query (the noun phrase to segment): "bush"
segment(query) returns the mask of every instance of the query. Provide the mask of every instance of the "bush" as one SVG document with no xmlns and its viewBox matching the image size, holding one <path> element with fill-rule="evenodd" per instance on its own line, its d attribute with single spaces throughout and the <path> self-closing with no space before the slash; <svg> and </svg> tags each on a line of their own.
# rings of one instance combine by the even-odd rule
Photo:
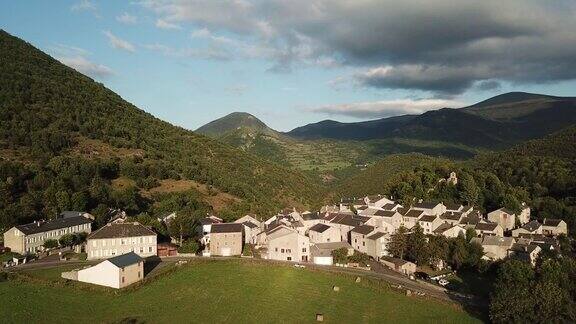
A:
<svg viewBox="0 0 576 324">
<path fill-rule="evenodd" d="M 331 253 L 331 254 L 333 258 L 333 262 L 337 264 L 344 264 L 348 263 L 348 249 L 346 248 L 338 248 L 340 249 L 333 250 Z"/>
<path fill-rule="evenodd" d="M 357 263 L 360 265 L 362 265 L 367 266 L 370 259 L 370 258 L 367 254 L 356 251 L 355 251 L 353 255 L 348 258 L 348 261 L 353 263 Z"/>
<path fill-rule="evenodd" d="M 195 241 L 191 240 L 187 241 L 186 241 L 178 248 L 178 252 L 181 253 L 194 253 L 198 252 L 199 248 L 199 244 Z"/>
<path fill-rule="evenodd" d="M 8 280 L 8 274 L 5 272 L 1 272 L 0 270 L 0 282 L 4 282 Z"/>
<path fill-rule="evenodd" d="M 44 248 L 48 249 L 55 248 L 59 246 L 58 241 L 53 239 L 49 239 L 45 241 L 43 245 L 44 247 Z"/>
<path fill-rule="evenodd" d="M 246 244 L 247 245 L 244 245 L 242 253 L 243 256 L 253 256 L 253 254 L 252 249 L 250 245 Z"/>
</svg>

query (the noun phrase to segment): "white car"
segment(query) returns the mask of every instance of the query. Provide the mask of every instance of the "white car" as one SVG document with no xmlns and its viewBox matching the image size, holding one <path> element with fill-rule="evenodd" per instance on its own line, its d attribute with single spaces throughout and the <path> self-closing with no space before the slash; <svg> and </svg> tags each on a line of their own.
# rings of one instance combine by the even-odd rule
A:
<svg viewBox="0 0 576 324">
<path fill-rule="evenodd" d="M 443 278 L 439 280 L 438 279 L 438 284 L 442 286 L 445 286 L 449 284 L 449 281 Z"/>
</svg>

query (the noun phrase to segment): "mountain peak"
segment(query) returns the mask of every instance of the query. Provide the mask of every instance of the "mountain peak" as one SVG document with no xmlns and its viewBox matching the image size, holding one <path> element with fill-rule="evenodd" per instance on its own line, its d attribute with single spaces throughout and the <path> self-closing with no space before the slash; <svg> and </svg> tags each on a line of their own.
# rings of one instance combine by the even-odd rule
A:
<svg viewBox="0 0 576 324">
<path fill-rule="evenodd" d="M 208 136 L 217 138 L 239 129 L 246 129 L 255 132 L 267 132 L 271 130 L 266 124 L 251 114 L 246 112 L 232 112 L 232 113 L 208 123 L 197 129 L 196 132 Z"/>
</svg>

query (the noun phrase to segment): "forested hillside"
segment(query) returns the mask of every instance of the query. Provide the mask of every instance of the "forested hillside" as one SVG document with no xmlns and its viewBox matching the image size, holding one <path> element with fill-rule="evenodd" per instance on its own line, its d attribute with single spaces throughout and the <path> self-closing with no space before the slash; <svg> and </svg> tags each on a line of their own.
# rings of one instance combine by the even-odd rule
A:
<svg viewBox="0 0 576 324">
<path fill-rule="evenodd" d="M 100 84 L 64 65 L 19 39 L 0 30 L 0 188 L 0 229 L 16 223 L 53 215 L 62 210 L 79 209 L 100 213 L 108 207 L 123 207 L 131 213 L 154 212 L 160 198 L 144 195 L 143 191 L 159 186 L 159 180 L 172 180 L 183 179 L 204 185 L 204 192 L 189 187 L 198 201 L 190 205 L 190 210 L 210 210 L 206 199 L 224 192 L 234 196 L 234 206 L 225 206 L 236 210 L 262 212 L 275 210 L 287 204 L 304 205 L 312 204 L 319 189 L 308 177 L 224 145 L 216 141 L 164 122 L 137 108 Z"/>
</svg>

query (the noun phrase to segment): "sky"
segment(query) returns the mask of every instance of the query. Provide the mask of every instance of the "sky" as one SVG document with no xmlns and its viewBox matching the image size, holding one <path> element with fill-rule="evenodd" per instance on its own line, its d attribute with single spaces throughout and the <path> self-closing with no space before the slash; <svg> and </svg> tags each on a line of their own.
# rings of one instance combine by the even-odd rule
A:
<svg viewBox="0 0 576 324">
<path fill-rule="evenodd" d="M 0 28 L 27 41 L 67 65 L 105 85 L 138 107 L 164 120 L 191 130 L 236 110 L 252 113 L 273 128 L 282 131 L 326 119 L 348 122 L 419 113 L 444 107 L 459 108 L 508 91 L 521 91 L 576 97 L 576 0 L 541 1 L 537 0 L 402 0 L 187 0 L 101 1 L 89 0 L 53 1 L 4 1 L 0 2 Z"/>
</svg>

